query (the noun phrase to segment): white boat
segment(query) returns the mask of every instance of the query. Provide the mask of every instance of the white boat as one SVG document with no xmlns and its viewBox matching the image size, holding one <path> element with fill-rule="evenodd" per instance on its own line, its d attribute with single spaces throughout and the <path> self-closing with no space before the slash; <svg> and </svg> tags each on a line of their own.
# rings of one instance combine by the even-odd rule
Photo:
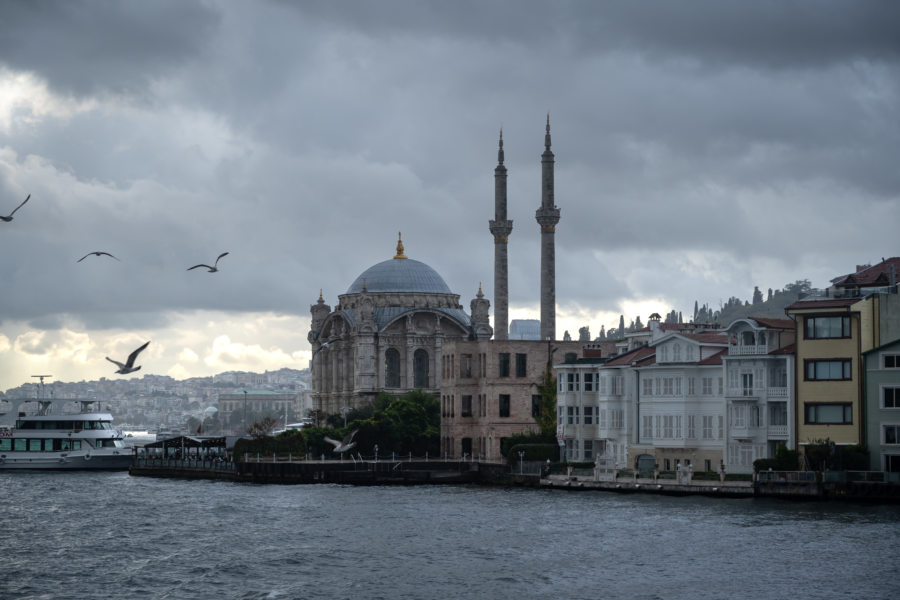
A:
<svg viewBox="0 0 900 600">
<path fill-rule="evenodd" d="M 50 470 L 126 470 L 132 464 L 133 448 L 126 445 L 122 433 L 113 428 L 111 414 L 93 411 L 94 400 L 57 401 L 40 399 L 12 399 L 0 400 L 0 439 L 0 470 L 21 469 Z M 77 410 L 72 412 L 55 411 L 54 406 L 64 406 L 75 402 Z"/>
</svg>

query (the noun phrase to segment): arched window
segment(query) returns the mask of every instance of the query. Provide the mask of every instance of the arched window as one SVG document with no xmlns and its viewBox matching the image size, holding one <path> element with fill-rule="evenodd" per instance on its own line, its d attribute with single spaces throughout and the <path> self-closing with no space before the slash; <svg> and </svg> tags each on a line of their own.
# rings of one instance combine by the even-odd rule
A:
<svg viewBox="0 0 900 600">
<path fill-rule="evenodd" d="M 428 388 L 428 383 L 429 370 L 428 365 L 428 355 L 426 351 L 422 349 L 417 349 L 414 354 L 414 388 Z"/>
<path fill-rule="evenodd" d="M 389 348 L 385 354 L 385 387 L 390 388 L 400 388 L 400 354 L 395 348 Z"/>
</svg>

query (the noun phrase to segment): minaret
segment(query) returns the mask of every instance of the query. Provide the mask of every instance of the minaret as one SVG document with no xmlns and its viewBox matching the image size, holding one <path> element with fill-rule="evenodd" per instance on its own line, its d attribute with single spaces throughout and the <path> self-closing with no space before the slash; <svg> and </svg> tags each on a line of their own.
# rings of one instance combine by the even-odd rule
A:
<svg viewBox="0 0 900 600">
<path fill-rule="evenodd" d="M 495 308 L 494 317 L 494 339 L 499 340 L 508 340 L 508 239 L 513 227 L 513 220 L 507 220 L 507 170 L 503 163 L 504 158 L 502 132 L 501 128 L 499 140 L 498 165 L 495 169 L 495 219 L 489 221 L 489 228 L 494 238 L 495 248 L 494 277 Z"/>
<path fill-rule="evenodd" d="M 536 212 L 536 219 L 541 229 L 541 282 L 540 286 L 541 308 L 541 316 L 540 323 L 542 340 L 555 340 L 555 227 L 560 218 L 560 211 L 554 202 L 554 155 L 550 149 L 551 143 L 549 113 L 547 117 L 545 140 L 545 150 L 542 154 L 542 191 L 541 206 Z"/>
</svg>

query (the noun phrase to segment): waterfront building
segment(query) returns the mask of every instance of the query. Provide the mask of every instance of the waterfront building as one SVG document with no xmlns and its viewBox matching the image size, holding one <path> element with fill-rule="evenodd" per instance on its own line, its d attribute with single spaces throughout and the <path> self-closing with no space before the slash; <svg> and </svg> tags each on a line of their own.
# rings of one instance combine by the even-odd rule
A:
<svg viewBox="0 0 900 600">
<path fill-rule="evenodd" d="M 333 309 L 325 303 L 321 293 L 317 303 L 311 306 L 312 320 L 308 337 L 313 351 L 311 366 L 314 411 L 322 416 L 369 405 L 375 396 L 383 391 L 398 395 L 418 388 L 439 397 L 441 387 L 440 374 L 444 344 L 455 340 L 491 338 L 492 330 L 489 323 L 489 303 L 479 288 L 477 296 L 471 303 L 472 314 L 466 313 L 459 302 L 460 296 L 453 293 L 439 274 L 427 264 L 407 257 L 401 239 L 398 239 L 395 257 L 370 267 L 357 277 Z"/>
<path fill-rule="evenodd" d="M 723 459 L 725 420 L 723 356 L 727 351 L 727 337 L 723 332 L 708 329 L 696 324 L 681 324 L 681 330 L 661 326 L 659 314 L 650 316 L 648 327 L 626 341 L 633 348 L 608 359 L 575 358 L 557 367 L 557 416 L 566 449 L 566 459 L 574 461 L 594 461 L 602 469 L 634 468 L 646 472 L 656 470 L 674 470 L 680 465 L 700 465 L 694 468 L 706 470 L 718 469 Z"/>
<path fill-rule="evenodd" d="M 541 401 L 539 386 L 548 367 L 578 355 L 583 347 L 581 342 L 510 340 L 449 341 L 445 346 L 441 374 L 441 454 L 452 457 L 467 456 L 495 461 L 502 459 L 503 440 L 513 435 L 540 431 L 536 419 L 540 417 Z"/>
<path fill-rule="evenodd" d="M 218 413 L 223 426 L 246 431 L 250 424 L 265 416 L 269 416 L 276 419 L 283 419 L 287 412 L 289 420 L 302 417 L 302 394 L 298 392 L 282 393 L 267 390 L 249 389 L 245 391 L 220 394 L 218 398 Z"/>
<path fill-rule="evenodd" d="M 883 471 L 900 474 L 900 340 L 895 340 L 864 353 L 866 384 L 866 445 L 869 449 L 870 469 L 874 471 Z"/>
<path fill-rule="evenodd" d="M 797 329 L 795 370 L 796 390 L 795 438 L 800 449 L 813 442 L 827 440 L 837 445 L 858 445 L 866 442 L 865 380 L 866 366 L 863 358 L 868 352 L 900 337 L 900 313 L 898 309 L 896 273 L 900 258 L 894 257 L 877 264 L 857 266 L 856 272 L 832 278 L 832 286 L 824 290 L 813 290 L 805 297 L 787 307 L 785 312 L 795 320 Z"/>
<path fill-rule="evenodd" d="M 728 338 L 728 352 L 722 356 L 726 382 L 725 397 L 727 414 L 725 467 L 728 473 L 753 473 L 753 460 L 775 457 L 778 446 L 782 444 L 791 449 L 797 446 L 793 436 L 794 405 L 793 395 L 795 323 L 791 320 L 755 317 L 734 320 L 724 331 Z"/>
</svg>

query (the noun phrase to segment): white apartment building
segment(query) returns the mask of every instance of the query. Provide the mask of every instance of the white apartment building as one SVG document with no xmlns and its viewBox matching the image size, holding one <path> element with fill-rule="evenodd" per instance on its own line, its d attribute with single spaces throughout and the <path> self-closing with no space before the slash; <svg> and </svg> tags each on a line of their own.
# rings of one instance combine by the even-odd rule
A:
<svg viewBox="0 0 900 600">
<path fill-rule="evenodd" d="M 794 325 L 790 319 L 740 318 L 724 330 L 704 330 L 696 325 L 660 327 L 658 316 L 652 315 L 648 329 L 629 339 L 631 350 L 607 359 L 573 359 L 555 367 L 558 379 L 557 400 L 558 429 L 569 461 L 595 461 L 600 469 L 633 468 L 645 473 L 674 470 L 687 465 L 698 471 L 718 471 L 723 465 L 729 473 L 751 473 L 755 459 L 774 456 L 779 443 L 794 449 L 792 389 Z"/>
<path fill-rule="evenodd" d="M 792 319 L 744 318 L 732 322 L 725 331 L 728 336 L 728 352 L 723 358 L 726 382 L 727 422 L 725 463 L 727 471 L 733 473 L 753 473 L 753 460 L 775 456 L 778 445 L 783 444 L 792 449 L 796 447 L 791 424 L 794 419 L 793 389 L 795 325 Z"/>
</svg>

